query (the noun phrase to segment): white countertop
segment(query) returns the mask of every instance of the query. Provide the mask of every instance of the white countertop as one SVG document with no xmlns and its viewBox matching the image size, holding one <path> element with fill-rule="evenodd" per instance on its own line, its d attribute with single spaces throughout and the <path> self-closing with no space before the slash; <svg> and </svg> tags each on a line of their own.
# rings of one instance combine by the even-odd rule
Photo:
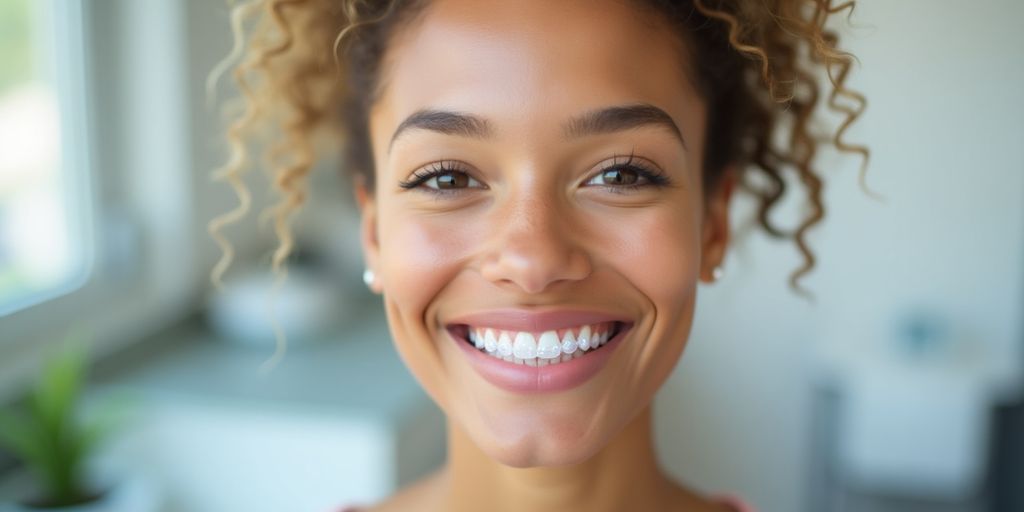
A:
<svg viewBox="0 0 1024 512">
<path fill-rule="evenodd" d="M 291 411 L 364 417 L 386 421 L 399 421 L 401 415 L 423 404 L 428 398 L 405 368 L 391 342 L 382 307 L 375 301 L 355 316 L 357 322 L 322 340 L 310 343 L 290 345 L 283 359 L 269 372 L 261 372 L 259 367 L 273 355 L 273 346 L 252 347 L 226 342 L 215 335 L 197 318 L 159 335 L 104 364 L 97 382 L 104 389 L 124 389 L 144 393 L 147 397 L 217 403 L 248 404 L 262 408 L 283 408 Z"/>
</svg>

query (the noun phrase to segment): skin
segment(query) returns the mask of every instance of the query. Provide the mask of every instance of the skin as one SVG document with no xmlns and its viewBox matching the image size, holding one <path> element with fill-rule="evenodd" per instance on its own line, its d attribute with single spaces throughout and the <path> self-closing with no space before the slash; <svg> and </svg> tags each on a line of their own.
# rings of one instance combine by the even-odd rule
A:
<svg viewBox="0 0 1024 512">
<path fill-rule="evenodd" d="M 371 288 L 382 294 L 392 335 L 404 363 L 448 417 L 449 462 L 438 472 L 372 510 L 688 510 L 727 510 L 671 480 L 660 468 L 653 448 L 650 403 L 682 354 L 691 328 L 698 281 L 709 282 L 728 245 L 728 205 L 733 185 L 731 174 L 706 196 L 701 172 L 706 110 L 689 77 L 685 43 L 656 17 L 625 2 L 588 0 L 530 1 L 438 0 L 393 36 L 383 61 L 381 94 L 369 113 L 377 185 L 372 192 L 358 182 L 355 190 L 362 215 L 362 242 L 367 264 L 378 276 Z M 635 323 L 604 369 L 586 383 L 564 392 L 525 396 L 498 389 L 477 375 L 446 330 L 446 319 L 476 311 L 509 307 L 540 310 L 572 307 L 627 314 Z M 657 123 L 577 137 L 567 134 L 566 123 L 591 111 L 625 105 L 650 105 L 667 113 L 679 133 Z M 470 114 L 487 125 L 486 133 L 471 135 L 413 128 L 394 136 L 402 122 L 424 108 Z M 629 189 L 600 180 L 603 170 L 630 158 L 665 175 L 670 183 Z M 439 195 L 427 183 L 410 190 L 398 184 L 442 159 L 472 179 L 461 182 L 467 186 Z"/>
</svg>

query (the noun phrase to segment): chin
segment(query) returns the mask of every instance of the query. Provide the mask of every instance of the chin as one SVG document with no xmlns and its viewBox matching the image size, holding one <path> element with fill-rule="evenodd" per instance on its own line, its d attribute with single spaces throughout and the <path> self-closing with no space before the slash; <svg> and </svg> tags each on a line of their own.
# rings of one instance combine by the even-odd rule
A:
<svg viewBox="0 0 1024 512">
<path fill-rule="evenodd" d="M 526 409 L 499 409 L 480 410 L 471 417 L 467 417 L 463 427 L 474 444 L 490 458 L 504 465 L 519 468 L 567 466 L 583 462 L 598 454 L 622 426 L 622 422 L 612 418 L 619 414 L 598 406 L 580 409 L 559 411 L 535 405 Z"/>
</svg>

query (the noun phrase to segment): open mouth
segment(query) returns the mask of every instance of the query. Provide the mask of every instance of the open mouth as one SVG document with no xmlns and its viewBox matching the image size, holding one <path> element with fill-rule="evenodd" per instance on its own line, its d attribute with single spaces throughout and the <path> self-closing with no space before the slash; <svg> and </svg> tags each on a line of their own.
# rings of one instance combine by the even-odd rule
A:
<svg viewBox="0 0 1024 512">
<path fill-rule="evenodd" d="M 628 329 L 630 324 L 619 321 L 610 321 L 576 326 L 569 328 L 537 332 L 513 331 L 495 328 L 457 324 L 447 327 L 454 338 L 470 345 L 486 355 L 515 364 L 530 366 L 545 366 L 568 362 L 602 349 L 606 344 Z"/>
</svg>

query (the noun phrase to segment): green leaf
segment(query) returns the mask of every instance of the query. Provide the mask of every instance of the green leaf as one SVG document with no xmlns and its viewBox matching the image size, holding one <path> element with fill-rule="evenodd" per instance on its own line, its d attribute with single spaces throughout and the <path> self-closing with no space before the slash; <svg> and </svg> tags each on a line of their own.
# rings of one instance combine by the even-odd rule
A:
<svg viewBox="0 0 1024 512">
<path fill-rule="evenodd" d="M 0 411 L 0 445 L 4 446 L 27 464 L 36 468 L 41 468 L 45 465 L 46 453 L 42 438 L 36 430 L 31 419 L 22 415 Z"/>
<path fill-rule="evenodd" d="M 77 413 L 87 363 L 86 348 L 81 336 L 68 336 L 61 348 L 46 360 L 37 382 L 27 400 L 27 410 L 23 413 L 0 413 L 0 444 L 6 445 L 28 464 L 39 479 L 41 485 L 49 494 L 48 499 L 54 503 L 70 503 L 83 496 L 82 463 L 94 436 L 79 427 Z"/>
<path fill-rule="evenodd" d="M 79 395 L 84 370 L 85 358 L 84 348 L 76 343 L 66 343 L 63 349 L 46 363 L 40 380 L 33 396 L 33 404 L 41 425 L 44 429 L 56 438 L 62 438 L 72 419 L 72 413 Z"/>
</svg>

